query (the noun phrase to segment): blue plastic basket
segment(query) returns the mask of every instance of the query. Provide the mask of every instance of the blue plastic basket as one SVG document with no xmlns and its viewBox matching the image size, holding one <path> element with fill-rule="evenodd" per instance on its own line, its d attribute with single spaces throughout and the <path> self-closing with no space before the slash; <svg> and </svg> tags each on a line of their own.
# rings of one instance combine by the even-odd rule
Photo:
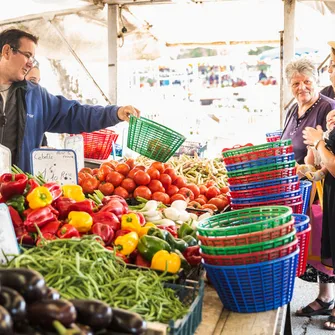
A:
<svg viewBox="0 0 335 335">
<path fill-rule="evenodd" d="M 232 311 L 242 313 L 249 313 L 266 311 L 275 309 L 290 302 L 292 298 L 297 267 L 299 254 L 299 249 L 290 254 L 281 258 L 265 262 L 247 265 L 231 266 L 217 266 L 205 264 L 204 265 L 211 282 L 217 291 L 221 301 L 226 308 Z"/>
<path fill-rule="evenodd" d="M 294 183 L 298 181 L 298 177 L 297 175 L 295 176 L 268 180 L 261 182 L 256 182 L 243 184 L 231 185 L 229 187 L 230 191 L 238 191 L 251 190 L 257 188 L 280 185 L 285 184 Z"/>
<path fill-rule="evenodd" d="M 250 198 L 232 198 L 231 203 L 232 204 L 249 204 L 263 202 L 277 200 L 281 200 L 300 196 L 301 194 L 301 189 L 289 192 L 284 192 L 276 194 L 271 194 L 267 196 L 261 196 Z"/>
<path fill-rule="evenodd" d="M 293 214 L 294 220 L 294 226 L 296 230 L 297 234 L 298 233 L 307 229 L 310 221 L 310 219 L 307 215 L 303 214 Z"/>
<path fill-rule="evenodd" d="M 294 153 L 290 153 L 292 154 L 286 154 L 278 156 L 274 156 L 270 157 L 262 158 L 241 163 L 231 164 L 226 166 L 227 171 L 234 171 L 244 169 L 248 169 L 256 167 L 259 167 L 272 164 L 276 164 L 290 161 L 294 160 Z"/>
<path fill-rule="evenodd" d="M 282 130 L 276 130 L 278 131 L 270 132 L 266 133 L 266 137 L 270 137 L 281 136 L 282 134 Z"/>
<path fill-rule="evenodd" d="M 303 202 L 303 209 L 302 213 L 305 214 L 307 213 L 307 210 L 309 206 L 311 190 L 312 186 L 312 182 L 304 180 L 303 179 L 300 183 L 300 189 L 302 194 Z"/>
</svg>

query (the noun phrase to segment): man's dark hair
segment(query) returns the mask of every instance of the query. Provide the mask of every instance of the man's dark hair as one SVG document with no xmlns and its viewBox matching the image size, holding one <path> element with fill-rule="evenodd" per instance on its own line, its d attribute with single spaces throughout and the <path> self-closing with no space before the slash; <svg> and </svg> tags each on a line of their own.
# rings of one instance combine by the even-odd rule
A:
<svg viewBox="0 0 335 335">
<path fill-rule="evenodd" d="M 20 39 L 25 37 L 26 38 L 30 39 L 32 41 L 36 44 L 38 43 L 38 37 L 24 31 L 17 29 L 7 29 L 0 33 L 0 51 L 1 51 L 4 45 L 8 44 L 14 48 L 19 49 L 20 47 Z"/>
</svg>

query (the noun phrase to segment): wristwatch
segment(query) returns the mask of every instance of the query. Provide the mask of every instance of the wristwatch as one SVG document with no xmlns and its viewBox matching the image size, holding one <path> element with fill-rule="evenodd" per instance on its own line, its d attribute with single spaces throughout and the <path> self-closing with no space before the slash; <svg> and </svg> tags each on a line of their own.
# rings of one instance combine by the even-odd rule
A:
<svg viewBox="0 0 335 335">
<path fill-rule="evenodd" d="M 314 148 L 317 149 L 318 144 L 319 146 L 320 141 L 325 141 L 323 139 L 320 139 L 316 140 L 313 144 Z"/>
</svg>

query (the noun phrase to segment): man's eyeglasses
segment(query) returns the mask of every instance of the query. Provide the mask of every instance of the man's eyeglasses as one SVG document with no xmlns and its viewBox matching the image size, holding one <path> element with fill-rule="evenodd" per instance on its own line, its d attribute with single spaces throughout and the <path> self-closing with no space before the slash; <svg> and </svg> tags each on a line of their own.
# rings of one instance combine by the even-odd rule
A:
<svg viewBox="0 0 335 335">
<path fill-rule="evenodd" d="M 26 57 L 29 62 L 31 62 L 33 67 L 38 65 L 39 64 L 37 60 L 36 61 L 35 57 L 26 52 L 21 51 L 18 49 L 12 46 L 11 45 L 11 50 L 12 48 L 13 52 L 17 52 Z"/>
</svg>

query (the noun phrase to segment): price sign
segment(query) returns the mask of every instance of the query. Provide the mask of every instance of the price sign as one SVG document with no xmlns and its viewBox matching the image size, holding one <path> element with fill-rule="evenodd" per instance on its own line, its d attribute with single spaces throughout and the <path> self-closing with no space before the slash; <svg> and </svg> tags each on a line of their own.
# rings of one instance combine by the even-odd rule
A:
<svg viewBox="0 0 335 335">
<path fill-rule="evenodd" d="M 20 252 L 17 241 L 11 218 L 9 212 L 8 207 L 4 204 L 0 204 L 0 223 L 1 221 L 0 230 L 0 264 L 4 264 L 7 262 L 4 254 L 18 255 Z M 10 257 L 7 258 L 10 260 Z"/>
<path fill-rule="evenodd" d="M 61 185 L 70 184 L 77 184 L 77 163 L 76 154 L 73 150 L 69 150 L 63 149 L 64 150 L 48 149 L 36 149 L 31 152 L 31 163 L 34 176 L 35 175 L 41 175 L 46 181 L 51 182 L 57 182 Z"/>
<path fill-rule="evenodd" d="M 84 169 L 84 145 L 83 136 L 81 135 L 75 135 L 73 136 L 67 136 L 64 141 L 64 148 L 67 149 L 71 149 L 76 152 L 77 162 L 77 169 L 78 173 L 83 167 Z"/>
<path fill-rule="evenodd" d="M 11 153 L 10 149 L 0 144 L 0 175 L 4 173 L 10 173 L 11 171 Z"/>
</svg>

